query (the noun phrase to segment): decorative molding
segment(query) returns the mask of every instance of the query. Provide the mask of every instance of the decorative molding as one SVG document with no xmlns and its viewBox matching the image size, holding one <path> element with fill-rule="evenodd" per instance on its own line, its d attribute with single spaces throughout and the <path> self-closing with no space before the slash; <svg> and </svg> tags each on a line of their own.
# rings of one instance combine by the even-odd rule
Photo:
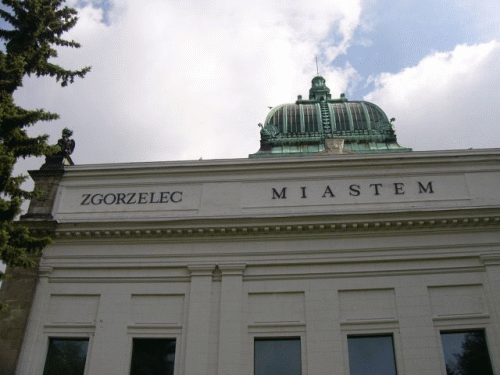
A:
<svg viewBox="0 0 500 375">
<path fill-rule="evenodd" d="M 192 264 L 187 266 L 191 274 L 191 277 L 198 276 L 212 276 L 216 266 L 215 264 Z"/>
<path fill-rule="evenodd" d="M 53 267 L 45 266 L 40 266 L 38 271 L 39 275 L 40 278 L 45 277 L 50 277 L 50 276 L 53 271 Z"/>
<path fill-rule="evenodd" d="M 177 282 L 188 283 L 192 278 L 184 276 L 174 277 L 153 277 L 149 276 L 143 277 L 114 277 L 116 276 L 104 277 L 100 276 L 96 277 L 51 277 L 49 280 L 50 283 L 116 283 L 170 283 Z M 64 269 L 64 267 L 59 267 L 59 269 Z M 76 267 L 70 267 L 73 269 Z"/>
<path fill-rule="evenodd" d="M 500 265 L 500 253 L 493 253 L 495 254 L 481 255 L 480 258 L 481 262 L 486 266 L 496 265 Z"/>
<path fill-rule="evenodd" d="M 221 276 L 242 276 L 246 267 L 246 264 L 242 263 L 229 263 L 227 264 L 218 264 L 218 267 L 221 272 Z"/>
<path fill-rule="evenodd" d="M 435 327 L 440 328 L 451 328 L 455 329 L 460 326 L 476 326 L 478 325 L 483 326 L 489 324 L 491 321 L 489 313 L 480 313 L 478 314 L 449 315 L 438 316 L 434 316 L 432 319 Z"/>
<path fill-rule="evenodd" d="M 344 271 L 317 273 L 318 272 L 304 273 L 271 274 L 266 273 L 255 275 L 243 275 L 243 281 L 261 281 L 278 280 L 323 279 L 365 277 L 381 277 L 437 274 L 448 274 L 484 272 L 484 267 L 479 267 L 472 266 L 468 267 L 454 267 L 446 268 L 440 267 L 423 269 L 389 270 L 368 271 L 364 270 L 354 271 Z M 220 276 L 214 275 L 210 271 L 201 272 L 189 277 L 184 276 L 172 277 L 153 277 L 149 276 L 141 277 L 129 277 L 125 276 L 121 277 L 111 276 L 108 278 L 100 276 L 94 277 L 90 276 L 86 277 L 74 276 L 76 277 L 50 277 L 49 283 L 155 283 L 185 283 L 190 282 L 192 276 L 212 276 L 214 281 L 220 281 Z M 57 269 L 64 270 L 66 266 L 62 266 Z M 93 267 L 81 267 L 81 269 L 88 269 Z M 71 265 L 71 269 L 78 268 Z"/>
<path fill-rule="evenodd" d="M 161 324 L 131 324 L 127 325 L 127 334 L 132 335 L 136 337 L 163 337 L 168 336 L 175 337 L 179 337 L 182 333 L 183 328 L 181 324 L 169 323 L 165 323 Z"/>
<path fill-rule="evenodd" d="M 399 320 L 395 319 L 374 319 L 352 320 L 347 320 L 339 322 L 343 331 L 354 331 L 359 332 L 359 330 L 365 330 L 363 331 L 384 329 L 389 330 L 394 330 L 399 328 Z"/>
<path fill-rule="evenodd" d="M 469 319 L 489 319 L 490 315 L 487 313 L 480 313 L 478 314 L 464 314 L 450 315 L 446 315 L 434 316 L 433 319 L 434 322 L 449 321 L 453 321 Z"/>
<path fill-rule="evenodd" d="M 95 323 L 49 323 L 44 325 L 45 329 L 62 328 L 67 328 L 86 329 L 94 329 L 95 327 Z"/>
<path fill-rule="evenodd" d="M 43 326 L 43 332 L 46 334 L 54 334 L 61 335 L 62 337 L 78 335 L 82 335 L 85 337 L 87 337 L 94 334 L 96 327 L 95 323 L 48 323 Z"/>
<path fill-rule="evenodd" d="M 365 277 L 385 277 L 398 276 L 417 275 L 438 274 L 453 273 L 484 272 L 484 268 L 471 266 L 472 267 L 456 267 L 444 268 L 440 267 L 423 269 L 391 270 L 368 271 L 364 270 L 343 272 L 331 272 L 319 273 L 315 272 L 311 273 L 296 274 L 264 274 L 244 276 L 244 281 L 257 281 L 280 280 L 316 279 L 348 278 Z"/>
<path fill-rule="evenodd" d="M 78 229 L 78 223 L 70 228 L 59 227 L 56 231 L 55 235 L 57 239 L 114 239 L 147 238 L 156 239 L 209 238 L 218 239 L 228 237 L 279 236 L 288 235 L 304 235 L 317 234 L 340 235 L 347 233 L 381 233 L 393 231 L 403 232 L 408 231 L 460 231 L 465 228 L 476 228 L 480 230 L 498 230 L 500 226 L 500 215 L 491 216 L 484 216 L 445 218 L 402 219 L 398 220 L 350 221 L 332 223 L 326 220 L 322 222 L 308 223 L 297 223 L 270 225 L 237 225 L 201 226 L 197 225 L 189 226 L 175 226 L 169 227 L 167 222 L 163 225 L 153 224 L 149 228 L 139 227 L 135 228 L 99 229 L 90 228 L 84 229 Z M 103 223 L 102 228 L 107 224 Z M 286 221 L 285 217 L 282 221 Z"/>
<path fill-rule="evenodd" d="M 303 322 L 284 322 L 274 322 L 252 323 L 248 324 L 248 332 L 252 334 L 256 334 L 263 333 L 267 334 L 270 333 L 284 333 L 293 332 L 300 333 L 306 331 L 306 324 Z"/>
<path fill-rule="evenodd" d="M 131 330 L 152 329 L 163 329 L 176 330 L 180 330 L 182 329 L 182 325 L 178 323 L 135 323 L 133 324 L 127 325 L 127 329 Z"/>
</svg>

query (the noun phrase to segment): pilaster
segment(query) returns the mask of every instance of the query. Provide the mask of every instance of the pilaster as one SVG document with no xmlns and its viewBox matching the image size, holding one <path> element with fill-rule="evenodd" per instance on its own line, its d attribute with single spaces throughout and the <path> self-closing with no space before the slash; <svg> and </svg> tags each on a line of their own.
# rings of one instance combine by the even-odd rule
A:
<svg viewBox="0 0 500 375">
<path fill-rule="evenodd" d="M 219 375 L 229 375 L 242 373 L 242 360 L 241 356 L 242 346 L 242 329 L 243 325 L 242 318 L 243 279 L 243 273 L 246 267 L 246 264 L 223 264 L 218 266 L 221 272 L 221 299 L 220 322 L 219 345 Z"/>
<path fill-rule="evenodd" d="M 39 279 L 34 300 L 31 309 L 30 316 L 26 330 L 21 352 L 16 371 L 17 375 L 37 374 L 42 372 L 44 368 L 40 368 L 41 360 L 45 354 L 46 348 L 46 343 L 43 336 L 43 327 L 48 311 L 48 306 L 50 295 L 49 277 L 53 270 L 52 267 L 41 266 L 39 269 Z"/>
<path fill-rule="evenodd" d="M 487 297 L 491 302 L 490 308 L 491 308 L 490 314 L 492 317 L 491 322 L 493 334 L 487 337 L 489 353 L 491 358 L 494 373 L 498 373 L 500 370 L 500 340 L 498 339 L 500 331 L 500 253 L 497 252 L 486 255 L 482 255 L 480 259 L 485 266 L 488 280 L 488 284 L 486 286 Z"/>
<path fill-rule="evenodd" d="M 212 278 L 215 265 L 211 264 L 201 264 L 197 265 L 189 265 L 188 268 L 191 274 L 191 281 L 189 299 L 189 308 L 187 328 L 186 343 L 185 374 L 194 375 L 207 375 L 208 369 L 209 334 L 212 288 Z"/>
</svg>

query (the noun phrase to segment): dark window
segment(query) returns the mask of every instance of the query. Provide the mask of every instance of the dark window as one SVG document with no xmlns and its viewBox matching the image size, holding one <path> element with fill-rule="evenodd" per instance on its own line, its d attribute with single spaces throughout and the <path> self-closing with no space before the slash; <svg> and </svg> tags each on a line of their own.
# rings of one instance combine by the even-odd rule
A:
<svg viewBox="0 0 500 375">
<path fill-rule="evenodd" d="M 174 371 L 175 349 L 176 342 L 175 339 L 149 339 L 135 338 L 133 341 L 132 358 L 130 375 L 173 375 Z"/>
<path fill-rule="evenodd" d="M 301 345 L 300 338 L 281 338 L 279 339 L 255 339 L 254 348 L 254 375 L 301 375 L 302 371 L 301 358 Z"/>
<path fill-rule="evenodd" d="M 46 361 L 43 375 L 58 375 L 62 374 L 69 375 L 83 375 L 84 373 L 86 359 L 88 346 L 88 339 L 50 338 Z"/>
<path fill-rule="evenodd" d="M 349 363 L 350 375 L 397 375 L 394 351 L 393 340 L 392 335 L 382 335 L 380 336 L 348 336 L 348 343 Z"/>
<path fill-rule="evenodd" d="M 441 337 L 444 354 L 447 375 L 493 375 L 492 368 L 488 352 L 484 331 L 482 330 L 468 330 L 470 331 L 441 332 Z"/>
</svg>

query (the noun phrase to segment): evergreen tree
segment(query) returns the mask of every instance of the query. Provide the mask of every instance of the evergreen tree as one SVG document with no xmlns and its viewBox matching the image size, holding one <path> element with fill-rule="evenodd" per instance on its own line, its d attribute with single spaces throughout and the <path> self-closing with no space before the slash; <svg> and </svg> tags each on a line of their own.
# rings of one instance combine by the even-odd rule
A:
<svg viewBox="0 0 500 375">
<path fill-rule="evenodd" d="M 0 39 L 5 43 L 0 53 L 0 259 L 9 266 L 22 267 L 29 267 L 34 265 L 28 254 L 37 253 L 50 242 L 50 238 L 37 238 L 32 236 L 27 228 L 14 221 L 20 210 L 23 200 L 33 198 L 33 192 L 22 190 L 21 185 L 26 176 L 12 176 L 14 165 L 19 158 L 46 155 L 50 149 L 47 143 L 48 135 L 33 137 L 27 135 L 26 128 L 40 121 L 57 120 L 58 114 L 47 112 L 42 109 L 30 110 L 16 106 L 12 95 L 21 86 L 25 76 L 52 76 L 63 86 L 73 82 L 75 77 L 83 77 L 91 69 L 87 67 L 79 70 L 68 70 L 52 62 L 57 56 L 56 47 L 79 47 L 78 42 L 61 39 L 62 34 L 72 28 L 77 23 L 76 10 L 64 5 L 64 0 L 2 0 L 3 7 L 0 11 L 0 17 L 11 26 L 0 30 Z M 5 276 L 0 271 L 0 280 Z"/>
<path fill-rule="evenodd" d="M 456 375 L 493 375 L 493 371 L 491 365 L 487 345 L 484 334 L 484 331 L 477 330 L 466 333 L 465 339 L 461 344 L 462 350 L 460 354 L 454 354 L 456 359 Z"/>
</svg>

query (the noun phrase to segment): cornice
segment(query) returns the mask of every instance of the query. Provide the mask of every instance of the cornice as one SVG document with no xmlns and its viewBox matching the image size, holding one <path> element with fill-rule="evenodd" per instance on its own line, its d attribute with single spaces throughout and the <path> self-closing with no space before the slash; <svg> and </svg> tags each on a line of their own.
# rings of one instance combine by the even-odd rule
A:
<svg viewBox="0 0 500 375">
<path fill-rule="evenodd" d="M 386 171 L 392 168 L 404 169 L 410 166 L 431 168 L 442 165 L 448 168 L 453 165 L 463 170 L 472 167 L 493 168 L 497 170 L 500 163 L 500 149 L 480 149 L 472 150 L 428 151 L 377 154 L 349 154 L 321 156 L 271 158 L 226 159 L 179 161 L 147 162 L 78 165 L 66 167 L 64 176 L 64 180 L 78 179 L 87 177 L 124 178 L 158 175 L 164 176 L 196 174 L 202 176 L 212 176 L 234 174 L 254 173 L 274 170 L 296 172 L 327 168 L 329 171 L 344 170 L 382 168 Z"/>
<path fill-rule="evenodd" d="M 485 255 L 481 255 L 480 259 L 483 264 L 489 266 L 493 265 L 498 266 L 500 265 L 500 252 L 497 252 L 497 253 Z"/>
<path fill-rule="evenodd" d="M 308 279 L 356 278 L 361 277 L 393 277 L 398 276 L 421 275 L 448 274 L 467 273 L 471 274 L 485 271 L 484 266 L 469 265 L 460 267 L 446 266 L 431 266 L 423 268 L 389 269 L 375 269 L 341 270 L 322 272 L 298 272 L 293 270 L 293 264 L 280 263 L 280 267 L 289 266 L 286 273 L 281 273 L 268 271 L 255 274 L 247 274 L 238 275 L 245 281 L 293 280 Z M 93 275 L 81 276 L 50 276 L 49 283 L 163 283 L 187 283 L 191 281 L 193 277 L 212 277 L 214 281 L 221 281 L 226 275 L 215 274 L 208 269 L 189 276 L 158 276 L 156 277 L 147 275 L 143 276 L 130 277 L 130 275 L 119 275 L 97 276 Z M 261 267 L 263 265 L 256 264 L 248 264 L 246 268 Z M 90 268 L 83 265 L 77 268 L 71 266 L 71 269 L 77 269 L 84 270 Z M 62 266 L 56 269 L 63 270 L 67 268 Z M 113 268 L 108 265 L 108 269 Z"/>
<path fill-rule="evenodd" d="M 392 233 L 437 232 L 461 233 L 465 230 L 486 231 L 498 231 L 500 227 L 500 212 L 495 214 L 487 214 L 470 216 L 456 215 L 398 218 L 393 215 L 389 215 L 376 219 L 372 218 L 342 219 L 325 216 L 318 218 L 306 218 L 302 220 L 293 220 L 293 218 L 262 218 L 262 220 L 216 220 L 205 222 L 192 221 L 188 222 L 182 222 L 92 223 L 78 223 L 59 225 L 55 232 L 55 236 L 58 241 L 71 240 L 98 241 L 110 239 L 117 240 L 143 239 L 172 240 L 177 241 L 185 239 L 216 240 L 243 238 L 278 237 L 294 235 L 299 236 L 321 235 L 338 236 L 358 234 L 372 235 Z"/>
</svg>

